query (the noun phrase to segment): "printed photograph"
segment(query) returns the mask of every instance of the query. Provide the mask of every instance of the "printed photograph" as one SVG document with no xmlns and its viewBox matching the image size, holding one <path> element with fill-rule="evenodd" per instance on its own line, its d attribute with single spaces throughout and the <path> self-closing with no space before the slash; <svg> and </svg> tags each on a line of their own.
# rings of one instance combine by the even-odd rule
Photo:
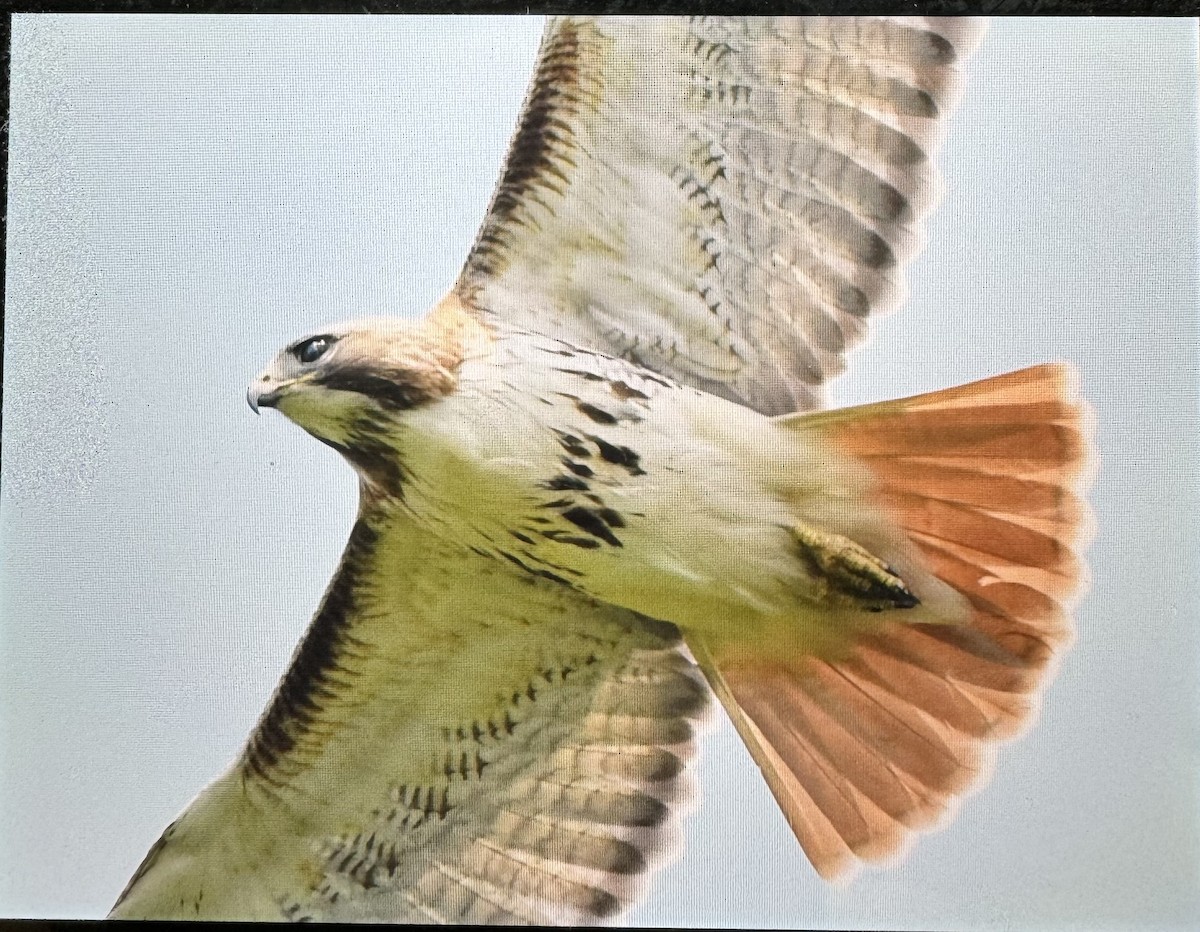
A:
<svg viewBox="0 0 1200 932">
<path fill-rule="evenodd" d="M 0 916 L 843 929 L 1187 929 L 1200 922 L 1198 636 L 1198 276 L 1197 23 L 1193 19 L 23 15 L 12 17 L 0 513 Z"/>
</svg>

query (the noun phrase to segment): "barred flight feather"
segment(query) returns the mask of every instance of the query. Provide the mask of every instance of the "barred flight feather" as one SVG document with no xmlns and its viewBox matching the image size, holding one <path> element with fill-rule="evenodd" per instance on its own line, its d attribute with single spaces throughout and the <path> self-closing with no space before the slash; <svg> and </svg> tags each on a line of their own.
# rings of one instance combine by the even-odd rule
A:
<svg viewBox="0 0 1200 932">
<path fill-rule="evenodd" d="M 934 18 L 588 19 L 565 17 L 550 24 L 504 174 L 456 289 L 488 318 L 554 332 L 577 345 L 630 358 L 676 379 L 774 415 L 819 406 L 821 384 L 843 368 L 843 353 L 865 333 L 860 319 L 896 306 L 903 297 L 902 265 L 920 248 L 920 220 L 938 198 L 938 181 L 930 157 L 939 142 L 940 124 L 960 93 L 960 62 L 979 39 L 979 24 Z"/>
</svg>

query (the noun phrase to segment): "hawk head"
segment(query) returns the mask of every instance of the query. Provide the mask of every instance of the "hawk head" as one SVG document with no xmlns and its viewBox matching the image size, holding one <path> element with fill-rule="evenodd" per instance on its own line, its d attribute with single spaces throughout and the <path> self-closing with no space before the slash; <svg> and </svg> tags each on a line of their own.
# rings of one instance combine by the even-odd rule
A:
<svg viewBox="0 0 1200 932">
<path fill-rule="evenodd" d="M 250 384 L 246 399 L 256 414 L 261 407 L 273 407 L 309 433 L 341 452 L 366 479 L 387 487 L 387 473 L 399 471 L 395 446 L 398 416 L 411 409 L 432 403 L 454 391 L 463 356 L 462 321 L 441 305 L 420 323 L 396 318 L 363 319 L 325 328 L 288 344 Z"/>
</svg>

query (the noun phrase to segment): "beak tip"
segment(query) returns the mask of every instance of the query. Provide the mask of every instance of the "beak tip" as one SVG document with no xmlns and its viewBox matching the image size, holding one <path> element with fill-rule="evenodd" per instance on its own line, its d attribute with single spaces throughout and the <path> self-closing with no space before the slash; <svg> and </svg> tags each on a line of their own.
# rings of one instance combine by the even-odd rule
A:
<svg viewBox="0 0 1200 932">
<path fill-rule="evenodd" d="M 260 409 L 264 407 L 275 407 L 283 392 L 282 387 L 277 384 L 264 380 L 252 382 L 246 393 L 247 404 L 256 415 L 261 414 Z"/>
<path fill-rule="evenodd" d="M 265 398 L 260 386 L 256 383 L 252 383 L 247 390 L 246 397 L 247 403 L 255 415 L 259 415 L 261 407 L 265 400 L 269 404 L 269 399 Z"/>
</svg>

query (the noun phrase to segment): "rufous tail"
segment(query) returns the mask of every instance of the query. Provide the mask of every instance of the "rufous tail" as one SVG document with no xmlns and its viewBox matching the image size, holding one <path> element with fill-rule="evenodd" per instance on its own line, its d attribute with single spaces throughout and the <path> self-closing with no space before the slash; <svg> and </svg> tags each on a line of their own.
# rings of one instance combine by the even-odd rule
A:
<svg viewBox="0 0 1200 932">
<path fill-rule="evenodd" d="M 882 624 L 856 641 L 847 657 L 726 662 L 701 642 L 689 643 L 759 765 L 806 853 L 822 876 L 833 878 L 862 862 L 894 856 L 915 832 L 932 827 L 986 771 L 991 746 L 1018 733 L 1036 713 L 1040 692 L 1073 636 L 1068 607 L 1084 586 L 1086 571 L 1077 554 L 1090 530 L 1090 512 L 1079 495 L 1091 462 L 1086 410 L 1077 400 L 1072 370 L 1052 363 L 947 390 L 896 401 L 779 419 L 788 429 L 811 432 L 867 466 L 875 479 L 875 502 L 909 535 L 927 569 L 967 599 L 970 617 L 963 625 L 909 624 L 903 610 L 881 612 Z"/>
</svg>

